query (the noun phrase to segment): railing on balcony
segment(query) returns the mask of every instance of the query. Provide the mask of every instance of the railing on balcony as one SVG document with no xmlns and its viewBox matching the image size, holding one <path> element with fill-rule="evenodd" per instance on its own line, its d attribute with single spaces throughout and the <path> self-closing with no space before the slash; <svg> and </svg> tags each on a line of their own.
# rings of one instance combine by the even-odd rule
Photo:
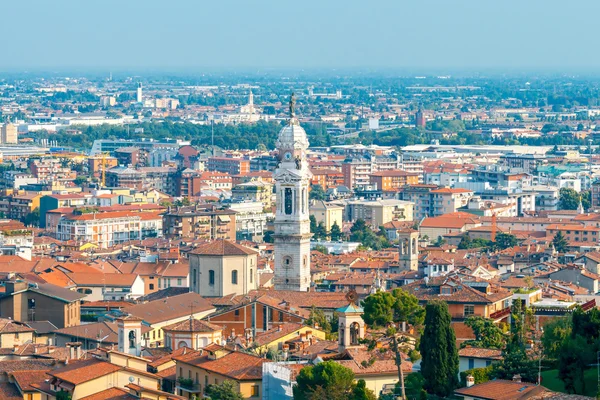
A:
<svg viewBox="0 0 600 400">
<path fill-rule="evenodd" d="M 490 314 L 490 319 L 496 320 L 498 319 L 502 319 L 510 315 L 511 311 L 511 307 L 508 307 Z"/>
<path fill-rule="evenodd" d="M 194 383 L 193 380 L 189 379 L 183 379 L 180 377 L 177 381 L 177 388 L 192 393 L 200 393 L 202 390 L 202 385 L 198 383 Z"/>
</svg>

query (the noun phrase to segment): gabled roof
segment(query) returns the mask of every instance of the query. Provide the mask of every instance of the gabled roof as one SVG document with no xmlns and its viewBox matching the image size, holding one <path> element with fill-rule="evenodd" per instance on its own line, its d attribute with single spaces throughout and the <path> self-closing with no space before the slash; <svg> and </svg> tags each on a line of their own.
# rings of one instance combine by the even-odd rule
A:
<svg viewBox="0 0 600 400">
<path fill-rule="evenodd" d="M 240 245 L 224 239 L 218 239 L 199 246 L 189 254 L 211 256 L 241 256 L 259 254 L 254 250 Z"/>
<path fill-rule="evenodd" d="M 150 324 L 166 321 L 189 315 L 192 310 L 195 313 L 210 311 L 214 309 L 210 302 L 196 293 L 187 293 L 162 300 L 157 300 L 142 304 L 133 305 L 124 309 L 125 312 L 137 317 L 141 318 L 146 322 Z"/>
<path fill-rule="evenodd" d="M 48 372 L 48 374 L 63 381 L 76 385 L 113 373 L 121 369 L 123 367 L 106 362 L 93 359 L 84 361 L 74 362 L 62 368 L 54 370 Z"/>
<path fill-rule="evenodd" d="M 219 374 L 238 381 L 245 380 L 262 380 L 262 364 L 268 360 L 244 353 L 234 351 L 214 360 L 209 358 L 207 352 L 202 353 L 198 351 L 195 351 L 183 356 L 175 357 L 175 360 L 196 366 L 202 369 Z"/>
</svg>

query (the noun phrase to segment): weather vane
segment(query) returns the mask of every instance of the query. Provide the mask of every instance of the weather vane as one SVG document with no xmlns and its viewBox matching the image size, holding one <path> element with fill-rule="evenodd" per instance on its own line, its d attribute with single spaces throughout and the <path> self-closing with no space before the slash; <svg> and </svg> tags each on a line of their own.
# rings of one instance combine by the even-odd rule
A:
<svg viewBox="0 0 600 400">
<path fill-rule="evenodd" d="M 290 118 L 294 118 L 295 116 L 295 102 L 296 102 L 294 93 L 292 93 L 290 99 L 289 106 L 289 110 Z"/>
</svg>

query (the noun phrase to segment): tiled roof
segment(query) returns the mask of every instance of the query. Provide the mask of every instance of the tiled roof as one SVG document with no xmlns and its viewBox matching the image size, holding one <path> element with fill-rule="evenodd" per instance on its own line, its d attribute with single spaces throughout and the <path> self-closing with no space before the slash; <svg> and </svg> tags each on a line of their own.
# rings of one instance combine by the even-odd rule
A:
<svg viewBox="0 0 600 400">
<path fill-rule="evenodd" d="M 206 321 L 195 319 L 190 319 L 182 321 L 162 327 L 163 331 L 191 332 L 212 332 L 222 330 L 221 326 Z"/>
<path fill-rule="evenodd" d="M 258 380 L 262 379 L 262 364 L 268 360 L 244 353 L 238 352 L 232 352 L 214 360 L 209 359 L 208 354 L 195 351 L 184 356 L 176 357 L 175 359 L 198 367 L 236 380 Z"/>
<path fill-rule="evenodd" d="M 31 385 L 31 384 L 44 382 L 48 377 L 47 373 L 49 369 L 43 370 L 34 370 L 20 371 L 16 371 L 11 374 L 15 381 L 21 389 L 23 391 L 31 391 L 35 390 Z"/>
<path fill-rule="evenodd" d="M 79 400 L 131 400 L 138 399 L 138 397 L 129 394 L 126 390 L 119 388 L 113 387 L 82 398 Z"/>
<path fill-rule="evenodd" d="M 266 345 L 274 341 L 299 330 L 304 326 L 303 324 L 287 322 L 288 323 L 280 323 L 279 326 L 269 330 L 261 333 L 257 333 L 254 339 L 254 343 L 259 346 Z"/>
<path fill-rule="evenodd" d="M 6 333 L 20 333 L 33 332 L 35 330 L 29 327 L 24 323 L 18 322 L 10 319 L 4 318 L 0 318 L 0 335 Z"/>
<path fill-rule="evenodd" d="M 476 358 L 485 359 L 491 359 L 498 360 L 502 359 L 502 350 L 496 349 L 492 349 L 473 347 L 468 346 L 460 349 L 458 353 L 460 357 Z"/>
<path fill-rule="evenodd" d="M 458 389 L 454 392 L 459 395 L 488 400 L 506 400 L 527 399 L 534 394 L 548 390 L 545 387 L 536 385 L 532 383 L 519 382 L 504 380 L 493 380 L 484 383 L 475 385 L 471 387 Z"/>
<path fill-rule="evenodd" d="M 180 295 L 160 300 L 151 301 L 147 303 L 134 305 L 124 309 L 125 312 L 138 317 L 151 324 L 166 321 L 184 316 L 189 315 L 191 310 L 192 304 L 194 313 L 212 310 L 214 308 L 209 301 L 198 294 L 194 293 L 186 293 Z"/>
<path fill-rule="evenodd" d="M 337 292 L 307 292 L 285 291 L 263 289 L 250 291 L 247 295 L 227 296 L 220 298 L 212 299 L 212 304 L 216 306 L 232 306 L 236 305 L 247 304 L 264 295 L 268 296 L 275 299 L 304 308 L 311 308 L 313 305 L 318 308 L 338 308 L 348 304 L 345 293 Z"/>
<path fill-rule="evenodd" d="M 218 239 L 213 241 L 199 246 L 189 254 L 215 256 L 238 256 L 258 254 L 255 250 L 237 244 L 223 239 Z"/>
<path fill-rule="evenodd" d="M 107 362 L 95 360 L 89 360 L 85 361 L 80 361 L 71 363 L 65 367 L 48 372 L 48 374 L 63 381 L 68 382 L 74 385 L 77 385 L 120 370 L 122 367 Z"/>
<path fill-rule="evenodd" d="M 124 274 L 118 273 L 96 274 L 74 273 L 66 274 L 75 284 L 85 286 L 96 286 L 127 287 L 131 287 L 138 276 L 137 274 Z"/>
</svg>

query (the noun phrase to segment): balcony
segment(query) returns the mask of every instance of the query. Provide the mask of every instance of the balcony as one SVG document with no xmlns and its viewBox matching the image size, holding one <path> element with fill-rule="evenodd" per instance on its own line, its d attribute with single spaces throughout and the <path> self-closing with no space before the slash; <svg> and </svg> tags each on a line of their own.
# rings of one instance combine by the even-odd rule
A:
<svg viewBox="0 0 600 400">
<path fill-rule="evenodd" d="M 195 382 L 191 379 L 188 379 L 180 377 L 179 377 L 177 381 L 177 385 L 176 386 L 177 388 L 190 393 L 200 393 L 202 392 L 202 388 L 201 384 L 197 383 L 193 383 Z"/>
<path fill-rule="evenodd" d="M 511 311 L 511 307 L 508 307 L 490 314 L 490 319 L 495 320 L 501 320 L 510 315 Z"/>
</svg>

